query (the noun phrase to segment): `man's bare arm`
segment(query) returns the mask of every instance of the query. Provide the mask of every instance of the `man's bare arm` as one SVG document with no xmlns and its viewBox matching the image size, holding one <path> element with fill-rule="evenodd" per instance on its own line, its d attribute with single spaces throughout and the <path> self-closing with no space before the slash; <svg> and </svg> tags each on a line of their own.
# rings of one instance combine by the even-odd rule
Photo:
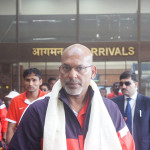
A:
<svg viewBox="0 0 150 150">
<path fill-rule="evenodd" d="M 8 126 L 6 138 L 6 139 L 9 144 L 13 136 L 16 129 L 16 125 L 18 124 L 14 123 L 8 122 Z"/>
</svg>

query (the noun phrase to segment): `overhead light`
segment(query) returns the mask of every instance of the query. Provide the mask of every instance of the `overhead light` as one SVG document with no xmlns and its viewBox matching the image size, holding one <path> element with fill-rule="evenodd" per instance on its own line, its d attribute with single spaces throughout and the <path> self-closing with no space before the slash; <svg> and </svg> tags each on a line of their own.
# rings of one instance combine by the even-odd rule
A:
<svg viewBox="0 0 150 150">
<path fill-rule="evenodd" d="M 32 20 L 32 22 L 43 22 L 54 23 L 58 23 L 63 21 L 61 20 Z"/>
<path fill-rule="evenodd" d="M 119 20 L 127 20 L 130 21 L 135 19 L 131 18 L 127 17 L 129 18 L 122 18 Z"/>
<path fill-rule="evenodd" d="M 99 38 L 99 34 L 96 34 L 96 37 Z"/>
<path fill-rule="evenodd" d="M 37 41 L 40 40 L 56 40 L 56 38 L 34 38 L 32 39 L 36 41 L 37 39 Z"/>
<path fill-rule="evenodd" d="M 27 24 L 29 22 L 27 21 L 18 21 L 19 24 Z M 12 21 L 13 24 L 16 24 L 16 21 Z"/>
<path fill-rule="evenodd" d="M 75 18 L 71 18 L 71 21 L 75 21 L 76 19 Z"/>
<path fill-rule="evenodd" d="M 85 18 L 86 21 L 96 21 L 96 19 L 89 19 Z"/>
</svg>

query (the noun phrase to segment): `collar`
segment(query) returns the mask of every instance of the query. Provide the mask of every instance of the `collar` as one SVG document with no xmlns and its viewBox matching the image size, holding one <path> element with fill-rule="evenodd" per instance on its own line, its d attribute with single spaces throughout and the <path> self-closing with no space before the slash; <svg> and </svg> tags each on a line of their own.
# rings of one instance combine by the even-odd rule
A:
<svg viewBox="0 0 150 150">
<path fill-rule="evenodd" d="M 24 102 L 29 105 L 29 104 L 33 103 L 31 102 L 30 101 L 27 97 L 27 89 L 25 92 L 25 98 Z M 39 90 L 39 94 L 37 99 L 36 100 L 43 95 L 42 94 L 42 93 L 40 89 Z"/>
<path fill-rule="evenodd" d="M 26 98 L 24 102 L 29 105 L 30 104 L 32 103 L 27 99 Z"/>
<path fill-rule="evenodd" d="M 23 93 L 25 94 L 25 98 L 24 103 L 28 104 L 28 106 L 31 102 L 27 99 L 27 90 Z"/>
</svg>

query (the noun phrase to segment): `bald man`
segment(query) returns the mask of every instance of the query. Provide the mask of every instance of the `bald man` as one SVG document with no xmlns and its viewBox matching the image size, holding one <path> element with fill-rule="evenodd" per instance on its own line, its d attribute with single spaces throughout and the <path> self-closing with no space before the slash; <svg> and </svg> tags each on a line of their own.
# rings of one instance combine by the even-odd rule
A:
<svg viewBox="0 0 150 150">
<path fill-rule="evenodd" d="M 101 97 L 99 90 L 97 86 L 92 79 L 96 76 L 96 66 L 93 65 L 93 60 L 91 51 L 83 45 L 79 44 L 75 44 L 66 48 L 63 53 L 61 60 L 61 65 L 59 68 L 59 74 L 60 80 L 57 81 L 54 86 L 51 93 L 48 94 L 43 100 L 39 100 L 30 105 L 24 114 L 16 132 L 12 140 L 9 145 L 8 150 L 94 150 L 111 150 L 109 149 L 118 150 L 134 150 L 134 144 L 133 139 L 120 113 L 116 104 L 106 99 Z"/>
</svg>

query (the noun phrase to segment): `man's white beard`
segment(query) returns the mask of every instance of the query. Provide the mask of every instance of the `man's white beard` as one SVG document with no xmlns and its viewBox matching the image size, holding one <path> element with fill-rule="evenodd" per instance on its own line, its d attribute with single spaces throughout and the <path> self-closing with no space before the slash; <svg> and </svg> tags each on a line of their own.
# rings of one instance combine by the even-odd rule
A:
<svg viewBox="0 0 150 150">
<path fill-rule="evenodd" d="M 65 88 L 65 92 L 66 90 L 67 94 L 72 95 L 80 95 L 83 90 L 82 86 L 79 90 L 78 89 L 75 93 L 74 89 L 70 89 L 66 87 Z"/>
</svg>

